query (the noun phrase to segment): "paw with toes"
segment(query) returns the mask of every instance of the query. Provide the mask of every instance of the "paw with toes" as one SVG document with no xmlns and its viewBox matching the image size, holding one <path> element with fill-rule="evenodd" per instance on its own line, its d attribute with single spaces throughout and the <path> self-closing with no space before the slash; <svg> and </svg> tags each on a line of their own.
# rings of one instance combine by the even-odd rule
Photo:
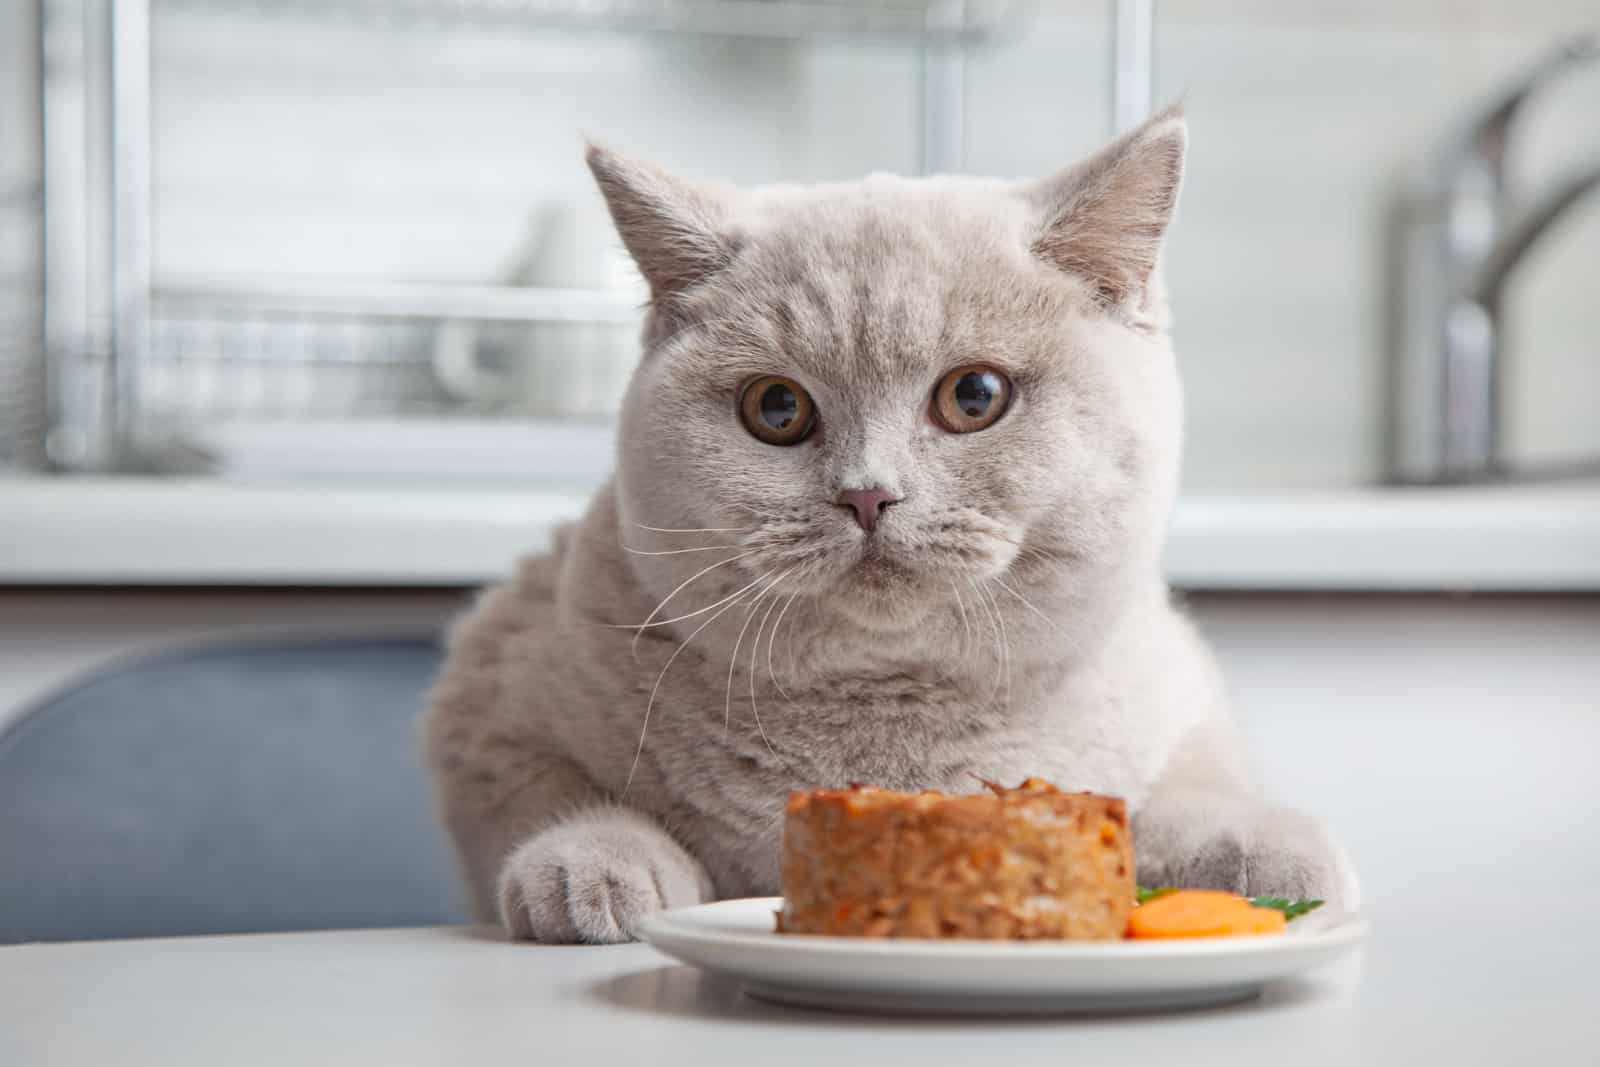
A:
<svg viewBox="0 0 1600 1067">
<path fill-rule="evenodd" d="M 659 910 L 696 904 L 710 897 L 710 884 L 699 864 L 664 832 L 640 816 L 610 813 L 602 817 L 577 817 L 535 835 L 512 852 L 502 868 L 499 885 L 499 908 L 502 921 L 514 937 L 549 943 L 618 943 L 636 939 L 638 923 Z"/>
<path fill-rule="evenodd" d="M 1277 809 L 1258 808 L 1235 812 L 1227 820 L 1207 826 L 1193 825 L 1177 831 L 1166 826 L 1148 828 L 1148 845 L 1136 835 L 1140 884 L 1222 889 L 1244 896 L 1274 896 L 1292 899 L 1322 899 L 1337 908 L 1352 905 L 1352 883 L 1340 853 L 1319 823 L 1298 813 Z"/>
</svg>

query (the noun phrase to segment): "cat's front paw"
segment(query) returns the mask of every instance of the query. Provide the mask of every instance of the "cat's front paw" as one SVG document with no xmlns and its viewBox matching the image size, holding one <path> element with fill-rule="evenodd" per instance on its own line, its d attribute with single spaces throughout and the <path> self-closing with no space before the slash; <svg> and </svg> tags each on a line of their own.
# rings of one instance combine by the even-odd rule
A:
<svg viewBox="0 0 1600 1067">
<path fill-rule="evenodd" d="M 1175 835 L 1153 834 L 1149 853 L 1140 848 L 1138 871 L 1140 884 L 1220 889 L 1247 896 L 1276 896 L 1294 899 L 1321 899 L 1338 908 L 1353 905 L 1353 883 L 1339 850 L 1317 820 L 1286 809 L 1253 808 L 1240 811 L 1229 819 Z"/>
<path fill-rule="evenodd" d="M 634 940 L 639 922 L 660 910 L 697 904 L 711 897 L 710 883 L 703 869 L 686 851 L 644 816 L 616 810 L 578 815 L 530 838 L 510 854 L 502 869 L 499 884 L 499 908 L 502 921 L 513 937 L 549 943 L 615 943 Z"/>
</svg>

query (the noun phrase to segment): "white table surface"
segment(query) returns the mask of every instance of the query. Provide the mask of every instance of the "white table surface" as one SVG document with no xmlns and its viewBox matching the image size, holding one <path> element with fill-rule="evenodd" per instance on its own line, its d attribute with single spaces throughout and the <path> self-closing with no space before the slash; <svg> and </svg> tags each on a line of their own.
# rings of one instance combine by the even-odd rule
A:
<svg viewBox="0 0 1600 1067">
<path fill-rule="evenodd" d="M 1413 928 L 1380 928 L 1362 951 L 1305 978 L 1274 984 L 1258 1002 L 1184 1014 L 1089 1019 L 964 1021 L 837 1015 L 779 1007 L 747 999 L 734 986 L 665 959 L 648 946 L 552 947 L 505 943 L 494 930 L 454 928 L 288 934 L 25 946 L 0 949 L 0 1062 L 8 1065 L 295 1064 L 588 1064 L 919 1064 L 1197 1065 L 1426 1064 L 1590 1063 L 1600 1056 L 1600 1000 L 1587 980 L 1592 938 L 1562 948 L 1486 922 L 1442 953 L 1425 917 Z"/>
</svg>

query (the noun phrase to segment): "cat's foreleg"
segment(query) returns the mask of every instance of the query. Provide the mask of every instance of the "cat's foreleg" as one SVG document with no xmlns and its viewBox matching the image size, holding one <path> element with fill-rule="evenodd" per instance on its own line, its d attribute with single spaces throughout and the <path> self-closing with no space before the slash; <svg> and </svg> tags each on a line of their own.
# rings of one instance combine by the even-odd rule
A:
<svg viewBox="0 0 1600 1067">
<path fill-rule="evenodd" d="M 713 898 L 712 884 L 704 868 L 649 815 L 620 806 L 595 806 L 578 810 L 533 834 L 512 850 L 501 866 L 496 885 L 499 917 L 512 936 L 550 943 L 616 943 L 635 939 L 639 922 L 662 909 L 693 905 Z"/>
<path fill-rule="evenodd" d="M 455 735 L 436 729 L 432 753 L 441 814 L 469 883 L 479 919 L 498 919 L 513 936 L 553 943 L 631 941 L 639 920 L 660 909 L 698 903 L 711 898 L 711 882 L 704 869 L 651 815 L 609 801 L 574 764 L 555 755 L 527 756 L 491 775 L 483 769 L 495 765 L 479 751 L 468 761 L 447 744 Z"/>
<path fill-rule="evenodd" d="M 1307 815 L 1264 802 L 1247 786 L 1226 732 L 1206 729 L 1197 732 L 1183 743 L 1134 817 L 1137 877 L 1141 885 L 1216 888 L 1248 896 L 1264 895 L 1325 900 L 1338 909 L 1358 907 L 1359 887 L 1346 856 L 1319 821 Z"/>
</svg>

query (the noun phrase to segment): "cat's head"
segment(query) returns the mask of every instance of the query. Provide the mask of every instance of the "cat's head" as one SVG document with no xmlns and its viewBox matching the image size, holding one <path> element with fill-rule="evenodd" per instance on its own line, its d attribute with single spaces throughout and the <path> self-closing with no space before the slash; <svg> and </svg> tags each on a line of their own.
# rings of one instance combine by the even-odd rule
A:
<svg viewBox="0 0 1600 1067">
<path fill-rule="evenodd" d="M 1033 590 L 1088 588 L 1130 570 L 1154 573 L 1178 466 L 1180 402 L 1157 263 L 1180 183 L 1187 131 L 1176 110 L 1164 113 L 1084 162 L 1043 180 L 1017 183 L 958 177 L 908 179 L 879 175 L 849 184 L 744 190 L 688 184 L 650 165 L 595 148 L 588 158 L 622 237 L 652 289 L 644 354 L 623 408 L 618 482 L 624 541 L 657 554 L 632 557 L 647 585 L 659 593 L 732 552 L 672 551 L 730 544 L 749 553 L 723 568 L 718 584 L 781 580 L 781 589 L 819 596 L 866 624 L 914 624 L 921 605 L 950 604 L 952 588 L 1013 577 Z"/>
</svg>

